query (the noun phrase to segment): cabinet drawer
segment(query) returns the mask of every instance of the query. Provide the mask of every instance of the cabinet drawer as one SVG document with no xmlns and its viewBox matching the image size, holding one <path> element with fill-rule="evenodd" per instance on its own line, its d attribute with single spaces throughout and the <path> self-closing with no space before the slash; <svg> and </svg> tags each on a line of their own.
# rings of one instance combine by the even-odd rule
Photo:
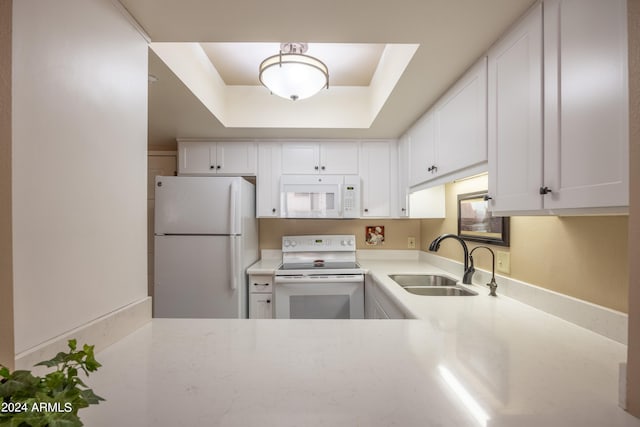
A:
<svg viewBox="0 0 640 427">
<path fill-rule="evenodd" d="M 271 293 L 273 288 L 273 277 L 266 275 L 253 275 L 249 277 L 249 293 Z"/>
<path fill-rule="evenodd" d="M 249 295 L 249 318 L 254 319 L 268 319 L 273 318 L 273 301 L 272 294 L 268 293 L 254 293 Z"/>
</svg>

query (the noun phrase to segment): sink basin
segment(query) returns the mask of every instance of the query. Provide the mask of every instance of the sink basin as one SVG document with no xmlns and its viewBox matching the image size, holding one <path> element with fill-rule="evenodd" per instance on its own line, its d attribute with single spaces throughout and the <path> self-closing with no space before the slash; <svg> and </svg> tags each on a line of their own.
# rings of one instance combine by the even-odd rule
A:
<svg viewBox="0 0 640 427">
<path fill-rule="evenodd" d="M 478 295 L 476 292 L 468 290 L 464 288 L 460 287 L 431 287 L 419 286 L 415 287 L 407 286 L 403 287 L 406 291 L 416 295 L 433 296 L 473 296 Z"/>
<path fill-rule="evenodd" d="M 441 275 L 423 274 L 397 274 L 388 276 L 402 287 L 413 286 L 411 287 L 434 286 L 450 286 L 448 287 L 456 286 L 457 281 L 449 277 Z"/>
<path fill-rule="evenodd" d="M 478 295 L 477 293 L 457 285 L 457 281 L 447 276 L 431 274 L 396 274 L 388 276 L 393 280 L 407 292 L 418 295 L 431 296 L 471 296 Z"/>
</svg>

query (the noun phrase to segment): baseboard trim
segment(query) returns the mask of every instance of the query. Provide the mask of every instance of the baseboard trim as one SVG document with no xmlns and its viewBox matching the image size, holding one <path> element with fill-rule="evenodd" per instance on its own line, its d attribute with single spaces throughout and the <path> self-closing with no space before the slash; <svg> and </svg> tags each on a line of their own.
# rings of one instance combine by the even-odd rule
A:
<svg viewBox="0 0 640 427">
<path fill-rule="evenodd" d="M 114 343 L 142 326 L 151 320 L 151 312 L 152 306 L 151 297 L 146 297 L 138 301 L 134 302 L 54 338 L 37 346 L 15 355 L 15 369 L 33 369 L 34 364 L 51 358 L 59 352 L 68 350 L 67 343 L 69 339 L 76 338 L 79 344 L 90 344 L 95 346 L 95 352 L 99 351 Z"/>
<path fill-rule="evenodd" d="M 499 295 L 504 295 L 545 312 L 604 336 L 627 346 L 628 338 L 628 315 L 624 313 L 527 283 L 504 276 L 496 275 L 496 280 L 499 286 L 497 291 Z M 463 267 L 461 263 L 427 252 L 420 252 L 420 259 L 458 276 L 462 275 Z M 473 280 L 474 284 L 484 285 L 490 281 L 491 273 L 477 268 Z"/>
</svg>

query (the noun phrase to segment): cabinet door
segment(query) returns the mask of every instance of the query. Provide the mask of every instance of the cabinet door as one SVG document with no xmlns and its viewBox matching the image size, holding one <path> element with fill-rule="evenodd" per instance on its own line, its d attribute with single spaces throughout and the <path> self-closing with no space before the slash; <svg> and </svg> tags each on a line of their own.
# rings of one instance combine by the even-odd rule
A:
<svg viewBox="0 0 640 427">
<path fill-rule="evenodd" d="M 436 154 L 436 175 L 442 175 L 487 161 L 487 135 L 486 131 L 487 109 L 487 65 L 485 57 L 466 73 L 447 93 L 436 105 L 434 109 L 435 140 Z"/>
<path fill-rule="evenodd" d="M 628 104 L 627 29 L 626 0 L 555 0 L 545 2 L 544 16 L 545 86 L 545 120 L 544 185 L 552 191 L 543 197 L 546 209 L 621 206 L 628 206 Z"/>
<path fill-rule="evenodd" d="M 495 211 L 538 210 L 542 208 L 542 199 L 538 192 L 542 179 L 543 144 L 542 99 L 543 88 L 542 71 L 542 5 L 538 5 L 490 50 L 488 56 L 488 115 L 489 193 L 492 198 L 489 206 Z"/>
<path fill-rule="evenodd" d="M 391 150 L 391 144 L 387 141 L 383 142 L 363 142 L 361 148 L 361 157 L 360 174 L 362 181 L 362 211 L 361 215 L 364 217 L 386 217 L 390 216 L 391 210 L 390 199 L 391 201 L 391 188 L 390 184 L 391 178 L 390 168 Z"/>
<path fill-rule="evenodd" d="M 319 145 L 316 143 L 284 143 L 282 146 L 282 174 L 315 174 L 320 172 L 320 168 Z"/>
<path fill-rule="evenodd" d="M 178 175 L 208 175 L 215 174 L 216 170 L 216 143 L 205 141 L 191 141 L 187 142 L 178 142 Z"/>
<path fill-rule="evenodd" d="M 256 195 L 257 201 L 257 217 L 279 217 L 280 213 L 280 192 L 279 181 L 282 169 L 282 152 L 281 145 L 277 143 L 262 143 L 258 149 L 258 167 Z"/>
<path fill-rule="evenodd" d="M 433 113 L 429 110 L 409 131 L 409 186 L 414 186 L 425 182 L 433 177 L 433 167 L 435 164 L 435 139 L 434 130 Z"/>
<path fill-rule="evenodd" d="M 236 175 L 255 176 L 257 168 L 257 148 L 255 143 L 251 142 L 217 142 L 216 156 L 217 164 L 216 166 L 218 174 L 227 175 Z"/>
<path fill-rule="evenodd" d="M 397 170 L 398 176 L 398 217 L 409 217 L 409 184 L 408 186 L 409 178 L 409 137 L 407 133 L 398 141 L 398 166 Z"/>
<path fill-rule="evenodd" d="M 320 169 L 321 173 L 334 174 L 358 174 L 358 156 L 359 148 L 357 142 L 326 142 L 320 144 L 319 148 L 320 152 Z"/>
<path fill-rule="evenodd" d="M 268 319 L 273 318 L 273 299 L 271 293 L 254 293 L 249 295 L 249 319 Z"/>
</svg>

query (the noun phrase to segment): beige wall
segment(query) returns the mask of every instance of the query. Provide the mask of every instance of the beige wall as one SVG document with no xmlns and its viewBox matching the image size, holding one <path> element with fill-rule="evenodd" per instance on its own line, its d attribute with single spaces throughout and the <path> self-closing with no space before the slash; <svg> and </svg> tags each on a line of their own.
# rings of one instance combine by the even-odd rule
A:
<svg viewBox="0 0 640 427">
<path fill-rule="evenodd" d="M 12 242 L 11 219 L 12 200 L 11 191 L 11 96 L 12 14 L 12 0 L 0 0 L 0 364 L 13 368 L 14 360 L 13 302 Z"/>
<path fill-rule="evenodd" d="M 280 219 L 260 219 L 260 249 L 281 249 L 282 236 L 287 235 L 318 234 L 355 234 L 357 242 L 357 249 L 408 249 L 407 245 L 408 237 L 416 237 L 416 246 L 419 246 L 418 240 L 420 236 L 420 220 L 414 220 L 322 220 Z M 375 246 L 368 246 L 365 242 L 365 232 L 367 226 L 379 226 L 385 226 L 385 241 L 383 245 Z"/>
<path fill-rule="evenodd" d="M 630 273 L 629 296 L 629 321 L 627 389 L 627 406 L 629 411 L 636 416 L 640 417 L 640 265 L 638 261 L 640 257 L 640 77 L 640 0 L 628 0 L 629 14 L 628 28 L 629 34 L 629 65 L 630 131 L 630 200 L 631 210 L 629 220 L 629 255 Z"/>
<path fill-rule="evenodd" d="M 510 252 L 511 273 L 507 276 L 600 305 L 624 312 L 628 312 L 628 268 L 627 245 L 628 218 L 624 216 L 542 217 L 511 217 L 511 247 L 491 246 L 495 250 Z M 438 235 L 446 233 L 457 233 L 457 194 L 486 188 L 486 180 L 477 180 L 474 186 L 473 181 L 456 183 L 446 185 L 446 220 L 421 220 L 421 244 L 423 250 L 428 250 L 428 244 Z M 463 260 L 461 246 L 451 241 L 442 244 L 438 254 L 459 261 Z M 488 251 L 476 251 L 474 255 L 475 264 L 483 269 L 491 270 L 491 257 Z M 470 249 L 478 245 L 470 242 Z"/>
</svg>

